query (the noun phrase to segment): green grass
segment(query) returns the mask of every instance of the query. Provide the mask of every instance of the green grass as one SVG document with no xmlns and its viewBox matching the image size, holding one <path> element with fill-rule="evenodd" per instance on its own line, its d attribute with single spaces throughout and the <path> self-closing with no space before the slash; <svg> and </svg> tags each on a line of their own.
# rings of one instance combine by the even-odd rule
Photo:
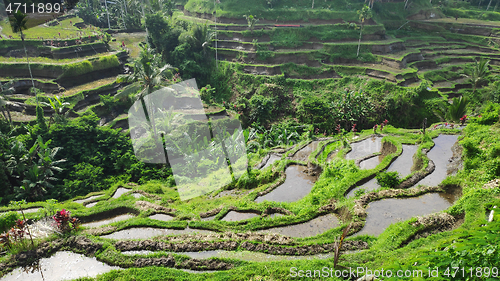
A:
<svg viewBox="0 0 500 281">
<path fill-rule="evenodd" d="M 37 39 L 40 37 L 47 40 L 50 39 L 56 39 L 79 38 L 82 36 L 86 37 L 90 35 L 91 36 L 96 34 L 97 30 L 89 29 L 83 29 L 81 30 L 73 26 L 71 26 L 69 22 L 72 21 L 73 23 L 82 22 L 81 18 L 70 18 L 62 21 L 60 25 L 50 27 L 46 27 L 42 25 L 35 26 L 23 32 L 27 39 Z M 7 19 L 0 22 L 0 26 L 2 29 L 1 33 L 7 36 L 12 36 L 16 39 L 20 39 L 20 33 L 13 33 L 10 24 Z M 80 31 L 82 33 L 80 36 Z M 61 34 L 59 37 L 59 33 Z"/>
</svg>

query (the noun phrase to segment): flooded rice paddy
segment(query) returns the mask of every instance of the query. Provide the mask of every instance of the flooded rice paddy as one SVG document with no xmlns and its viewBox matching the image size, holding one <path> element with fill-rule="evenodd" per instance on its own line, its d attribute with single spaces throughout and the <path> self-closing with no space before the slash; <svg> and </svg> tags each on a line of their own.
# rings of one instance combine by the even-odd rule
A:
<svg viewBox="0 0 500 281">
<path fill-rule="evenodd" d="M 387 169 L 388 172 L 392 172 L 395 171 L 399 173 L 401 179 L 412 173 L 411 169 L 413 165 L 413 156 L 418 150 L 418 145 L 402 145 L 402 154 L 396 158 L 396 160 L 391 163 Z M 376 178 L 372 178 L 372 179 L 363 184 L 359 185 L 358 187 L 354 188 L 347 193 L 346 197 L 350 198 L 350 197 L 354 196 L 356 191 L 362 189 L 366 192 L 370 192 L 379 188 Z M 370 158 L 370 159 L 378 158 L 381 156 Z M 359 164 L 362 165 L 364 161 Z"/>
<path fill-rule="evenodd" d="M 280 261 L 284 260 L 325 259 L 333 257 L 333 253 L 328 253 L 312 255 L 293 256 L 289 255 L 274 255 L 260 252 L 242 251 L 211 250 L 213 251 L 189 252 L 175 252 L 175 254 L 184 255 L 188 256 L 195 259 L 222 258 L 228 258 L 251 262 L 261 262 Z M 146 255 L 155 253 L 154 251 L 142 250 L 137 251 L 125 251 L 121 254 L 128 255 Z"/>
<path fill-rule="evenodd" d="M 310 154 L 317 149 L 319 142 L 320 141 L 313 141 L 295 153 L 291 158 L 292 160 L 299 161 L 303 161 L 307 162 Z"/>
<path fill-rule="evenodd" d="M 352 149 L 349 153 L 346 154 L 345 158 L 349 160 L 354 159 L 358 159 L 380 151 L 381 149 L 381 142 L 382 138 L 380 137 L 370 137 L 362 141 L 353 143 L 350 144 Z"/>
<path fill-rule="evenodd" d="M 122 188 L 124 187 L 119 187 L 115 192 L 113 196 L 111 197 L 114 198 L 118 198 L 124 194 L 132 190 L 133 189 Z"/>
<path fill-rule="evenodd" d="M 38 268 L 18 268 L 0 279 L 1 281 L 22 280 L 30 280 L 34 281 L 41 280 L 48 281 L 71 280 L 86 277 L 95 277 L 99 274 L 102 274 L 110 271 L 114 269 L 121 269 L 118 267 L 110 266 L 96 260 L 96 258 L 90 258 L 83 255 L 65 251 L 56 252 L 51 258 L 42 258 L 38 264 Z"/>
<path fill-rule="evenodd" d="M 114 217 L 96 221 L 89 222 L 87 223 L 83 223 L 82 226 L 92 228 L 101 226 L 120 221 L 126 220 L 135 217 L 132 215 L 128 214 L 124 214 L 122 215 L 116 216 Z"/>
<path fill-rule="evenodd" d="M 366 223 L 363 229 L 359 232 L 355 234 L 356 236 L 366 234 L 377 236 L 383 232 L 389 225 L 400 221 L 404 221 L 416 216 L 422 216 L 445 210 L 453 204 L 461 195 L 461 189 L 454 189 L 444 193 L 431 193 L 423 195 L 419 197 L 399 199 L 391 198 L 369 203 L 367 209 L 367 214 Z"/>
<path fill-rule="evenodd" d="M 281 202 L 293 202 L 298 200 L 304 197 L 309 194 L 315 181 L 316 181 L 317 177 L 306 174 L 307 167 L 299 165 L 290 165 L 285 169 L 286 177 L 285 182 L 274 189 L 274 190 L 267 194 L 256 198 L 256 202 L 270 201 Z"/>
<path fill-rule="evenodd" d="M 435 145 L 426 155 L 434 162 L 435 166 L 435 171 L 417 183 L 417 185 L 421 185 L 436 186 L 448 176 L 452 173 L 449 167 L 450 160 L 453 156 L 452 146 L 457 142 L 458 135 L 441 135 L 434 139 L 433 140 Z"/>
<path fill-rule="evenodd" d="M 81 204 L 85 202 L 90 201 L 97 198 L 101 197 L 103 195 L 93 195 L 95 196 L 91 196 L 87 198 L 76 200 L 74 200 L 75 203 L 79 203 Z"/>
<path fill-rule="evenodd" d="M 270 166 L 275 162 L 281 159 L 281 157 L 277 155 L 273 154 L 270 154 L 270 156 L 267 161 L 265 165 L 261 168 L 262 170 L 265 169 Z"/>
<path fill-rule="evenodd" d="M 107 235 L 99 236 L 103 238 L 114 239 L 147 239 L 158 236 L 168 235 L 172 235 L 191 234 L 198 233 L 202 234 L 215 233 L 212 231 L 205 230 L 188 228 L 184 229 L 169 229 L 146 227 L 136 227 L 138 228 L 133 228 L 121 230 Z"/>
<path fill-rule="evenodd" d="M 261 215 L 255 213 L 245 212 L 230 211 L 220 220 L 225 221 L 237 221 L 244 220 L 256 217 Z"/>
<path fill-rule="evenodd" d="M 169 216 L 171 215 L 161 214 L 155 214 L 148 217 L 151 219 L 163 221 L 169 221 L 173 219 L 175 217 Z"/>
</svg>

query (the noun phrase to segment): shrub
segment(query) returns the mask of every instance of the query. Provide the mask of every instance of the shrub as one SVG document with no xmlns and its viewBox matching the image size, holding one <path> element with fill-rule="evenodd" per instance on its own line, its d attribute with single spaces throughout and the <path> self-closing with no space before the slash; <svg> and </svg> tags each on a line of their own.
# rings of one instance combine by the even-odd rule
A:
<svg viewBox="0 0 500 281">
<path fill-rule="evenodd" d="M 200 96 L 203 101 L 208 104 L 212 102 L 215 96 L 215 93 L 216 89 L 211 87 L 209 83 L 206 87 L 201 88 L 200 92 Z"/>
<path fill-rule="evenodd" d="M 487 103 L 489 104 L 485 107 L 480 116 L 482 116 L 476 119 L 477 123 L 484 125 L 491 125 L 499 121 L 500 108 L 500 104 L 491 103 Z"/>
<path fill-rule="evenodd" d="M 17 220 L 20 219 L 20 215 L 16 212 L 14 211 L 12 211 L 5 214 L 0 217 L 0 232 L 3 232 L 9 229 L 13 226 L 14 226 Z"/>
<path fill-rule="evenodd" d="M 79 224 L 79 220 L 76 218 L 70 216 L 71 211 L 67 211 L 64 209 L 60 210 L 62 211 L 57 211 L 53 218 L 56 224 L 58 230 L 62 233 L 72 232 L 70 231 L 72 230 L 76 230 Z"/>
<path fill-rule="evenodd" d="M 399 173 L 395 171 L 391 172 L 383 172 L 379 174 L 376 176 L 377 182 L 380 186 L 384 187 L 395 188 L 400 182 Z"/>
</svg>

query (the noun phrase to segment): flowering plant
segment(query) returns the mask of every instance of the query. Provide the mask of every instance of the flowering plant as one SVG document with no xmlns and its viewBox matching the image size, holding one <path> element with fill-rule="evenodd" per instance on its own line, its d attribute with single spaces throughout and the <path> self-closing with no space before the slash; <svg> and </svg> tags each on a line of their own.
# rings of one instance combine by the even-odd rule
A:
<svg viewBox="0 0 500 281">
<path fill-rule="evenodd" d="M 351 127 L 351 132 L 355 132 L 358 130 L 356 128 L 357 124 L 353 124 L 352 129 Z"/>
<path fill-rule="evenodd" d="M 467 119 L 467 115 L 464 115 L 464 116 L 460 118 L 461 125 L 464 125 Z"/>
<path fill-rule="evenodd" d="M 63 233 L 68 232 L 72 230 L 76 230 L 77 226 L 78 228 L 79 220 L 76 218 L 72 218 L 70 215 L 71 212 L 64 209 L 60 210 L 62 211 L 57 211 L 53 218 L 55 222 L 55 224 L 59 231 Z"/>
</svg>

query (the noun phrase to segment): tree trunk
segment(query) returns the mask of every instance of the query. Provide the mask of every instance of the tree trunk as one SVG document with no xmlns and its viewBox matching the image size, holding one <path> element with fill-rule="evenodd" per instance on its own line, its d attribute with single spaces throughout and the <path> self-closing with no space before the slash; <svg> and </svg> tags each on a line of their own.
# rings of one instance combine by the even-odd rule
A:
<svg viewBox="0 0 500 281">
<path fill-rule="evenodd" d="M 10 112 L 10 111 L 6 106 L 6 110 L 8 117 L 9 122 L 12 126 L 12 120 Z"/>
<path fill-rule="evenodd" d="M 360 46 L 361 39 L 362 37 L 362 33 L 363 25 L 361 25 L 360 32 L 360 34 L 358 44 L 357 53 L 357 57 L 359 56 Z"/>
<path fill-rule="evenodd" d="M 490 0 L 487 7 L 486 11 L 488 11 L 490 7 L 492 0 Z"/>
<path fill-rule="evenodd" d="M 5 110 L 2 106 L 1 111 L 3 116 L 7 121 L 8 119 L 8 118 L 5 112 Z"/>
<path fill-rule="evenodd" d="M 36 104 L 37 108 L 39 106 L 37 92 L 35 87 L 32 73 L 30 65 L 29 58 L 27 52 L 27 51 L 24 40 L 24 36 L 21 29 L 21 31 L 20 32 L 22 41 L 26 56 L 28 67 L 32 84 L 33 89 L 35 93 Z"/>
<path fill-rule="evenodd" d="M 314 0 L 312 0 L 312 5 L 311 9 L 314 9 Z"/>
</svg>

